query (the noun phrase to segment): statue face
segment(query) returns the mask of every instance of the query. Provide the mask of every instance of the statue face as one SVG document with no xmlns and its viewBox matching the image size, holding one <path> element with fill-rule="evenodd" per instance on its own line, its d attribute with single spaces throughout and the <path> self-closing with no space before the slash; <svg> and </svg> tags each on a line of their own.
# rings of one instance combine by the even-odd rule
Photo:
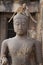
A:
<svg viewBox="0 0 43 65">
<path fill-rule="evenodd" d="M 16 19 L 14 22 L 14 30 L 16 33 L 16 34 L 20 35 L 24 35 L 27 31 L 27 24 L 26 20 L 22 19 Z"/>
</svg>

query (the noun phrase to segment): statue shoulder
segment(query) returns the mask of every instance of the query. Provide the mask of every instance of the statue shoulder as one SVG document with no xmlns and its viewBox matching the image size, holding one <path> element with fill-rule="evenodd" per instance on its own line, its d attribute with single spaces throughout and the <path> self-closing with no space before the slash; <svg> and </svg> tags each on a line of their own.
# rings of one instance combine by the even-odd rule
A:
<svg viewBox="0 0 43 65">
<path fill-rule="evenodd" d="M 30 41 L 33 42 L 35 44 L 40 44 L 41 42 L 35 39 L 31 38 L 27 38 L 29 42 Z"/>
<path fill-rule="evenodd" d="M 7 40 L 9 39 L 5 39 L 2 43 L 3 44 L 7 44 Z"/>
<path fill-rule="evenodd" d="M 34 40 L 35 47 L 36 46 L 41 46 L 41 42 L 37 40 Z"/>
<path fill-rule="evenodd" d="M 11 40 L 12 42 L 13 38 L 9 38 L 4 40 L 3 39 L 2 44 L 8 44 Z"/>
<path fill-rule="evenodd" d="M 30 41 L 34 43 L 36 40 L 32 38 L 27 38 L 29 42 Z"/>
</svg>

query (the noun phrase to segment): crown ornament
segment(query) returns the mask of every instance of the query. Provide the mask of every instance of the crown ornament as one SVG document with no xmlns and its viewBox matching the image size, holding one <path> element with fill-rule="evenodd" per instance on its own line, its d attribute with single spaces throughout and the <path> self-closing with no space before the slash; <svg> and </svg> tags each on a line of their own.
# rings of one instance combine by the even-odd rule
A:
<svg viewBox="0 0 43 65">
<path fill-rule="evenodd" d="M 24 4 L 23 4 L 19 7 L 17 9 L 13 14 L 11 18 L 10 18 L 8 22 L 10 22 L 17 13 L 20 13 L 26 15 L 26 16 L 31 18 L 31 19 L 34 23 L 38 23 L 37 22 L 32 16 L 29 11 L 29 9 L 27 5 L 26 4 L 25 2 Z M 17 0 L 17 1 L 18 1 L 19 0 Z"/>
</svg>

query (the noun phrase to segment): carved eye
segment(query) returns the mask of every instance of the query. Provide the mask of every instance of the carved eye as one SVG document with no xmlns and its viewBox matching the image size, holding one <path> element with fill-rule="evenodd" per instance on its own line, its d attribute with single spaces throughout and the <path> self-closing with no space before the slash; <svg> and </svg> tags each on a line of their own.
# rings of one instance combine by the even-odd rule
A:
<svg viewBox="0 0 43 65">
<path fill-rule="evenodd" d="M 19 23 L 16 23 L 16 25 L 19 25 Z"/>
<path fill-rule="evenodd" d="M 22 25 L 25 25 L 25 23 L 22 23 Z"/>
<path fill-rule="evenodd" d="M 16 23 L 14 24 L 18 26 L 19 24 L 20 23 Z"/>
</svg>

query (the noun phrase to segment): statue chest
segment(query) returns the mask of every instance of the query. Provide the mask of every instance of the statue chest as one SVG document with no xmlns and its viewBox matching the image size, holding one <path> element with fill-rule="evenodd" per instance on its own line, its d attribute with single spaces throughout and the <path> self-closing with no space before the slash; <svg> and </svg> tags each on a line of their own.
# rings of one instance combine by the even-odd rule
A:
<svg viewBox="0 0 43 65">
<path fill-rule="evenodd" d="M 33 43 L 31 42 L 27 42 L 25 41 L 23 42 L 24 41 L 20 42 L 12 43 L 12 45 L 9 44 L 9 51 L 12 56 L 27 56 L 31 53 L 33 45 Z"/>
<path fill-rule="evenodd" d="M 17 41 L 17 43 L 13 43 L 12 45 L 10 44 L 8 45 L 9 46 L 9 51 L 11 55 L 11 58 L 12 58 L 12 65 L 30 65 L 30 60 L 29 60 L 30 58 L 29 58 L 31 54 L 32 51 L 32 48 L 33 48 L 33 43 L 32 42 L 28 42 L 25 40 L 24 42 L 23 41 L 19 42 Z M 10 46 L 11 45 L 11 46 Z"/>
</svg>

